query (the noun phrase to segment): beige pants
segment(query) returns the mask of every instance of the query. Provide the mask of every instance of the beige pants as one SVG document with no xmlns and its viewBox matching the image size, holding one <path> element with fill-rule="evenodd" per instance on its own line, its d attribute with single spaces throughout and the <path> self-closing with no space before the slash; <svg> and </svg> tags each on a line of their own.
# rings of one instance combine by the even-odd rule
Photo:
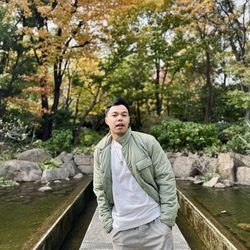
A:
<svg viewBox="0 0 250 250">
<path fill-rule="evenodd" d="M 162 223 L 158 217 L 157 219 L 149 223 L 135 228 L 122 231 L 118 231 L 114 230 L 112 232 L 112 242 L 114 250 L 173 250 L 173 243 L 172 228 Z"/>
</svg>

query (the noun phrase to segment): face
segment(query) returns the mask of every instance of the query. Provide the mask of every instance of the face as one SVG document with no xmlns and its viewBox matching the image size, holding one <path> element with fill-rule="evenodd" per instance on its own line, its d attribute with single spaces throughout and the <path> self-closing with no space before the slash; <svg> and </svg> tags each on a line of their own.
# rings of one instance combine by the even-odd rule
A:
<svg viewBox="0 0 250 250">
<path fill-rule="evenodd" d="M 123 105 L 118 105 L 116 106 L 112 106 L 106 115 L 105 121 L 108 126 L 109 126 L 111 135 L 112 135 L 112 138 L 116 140 L 117 139 L 122 136 L 127 132 L 130 120 L 129 115 L 127 108 Z"/>
</svg>

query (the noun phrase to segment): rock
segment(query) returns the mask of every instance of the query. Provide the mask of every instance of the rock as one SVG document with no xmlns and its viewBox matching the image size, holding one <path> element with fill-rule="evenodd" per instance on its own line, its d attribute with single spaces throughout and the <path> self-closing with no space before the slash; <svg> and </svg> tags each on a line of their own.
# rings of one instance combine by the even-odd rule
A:
<svg viewBox="0 0 250 250">
<path fill-rule="evenodd" d="M 205 174 L 214 175 L 217 169 L 218 163 L 218 159 L 212 157 L 204 156 L 200 156 L 202 157 L 198 157 L 195 163 L 196 165 L 195 164 L 196 170 L 197 168 L 199 172 L 204 175 Z"/>
<path fill-rule="evenodd" d="M 237 227 L 242 229 L 242 230 L 250 232 L 250 224 L 248 223 L 239 223 L 238 222 Z"/>
<path fill-rule="evenodd" d="M 229 180 L 222 180 L 222 183 L 227 187 L 232 187 L 234 184 L 234 182 Z"/>
<path fill-rule="evenodd" d="M 197 185 L 202 185 L 204 182 L 204 180 L 195 180 L 193 183 Z"/>
<path fill-rule="evenodd" d="M 74 157 L 72 153 L 68 153 L 64 151 L 60 153 L 56 158 L 57 158 L 59 162 L 66 163 L 74 159 L 72 158 Z"/>
<path fill-rule="evenodd" d="M 42 192 L 48 191 L 52 190 L 52 188 L 48 186 L 45 186 L 38 189 L 38 190 Z"/>
<path fill-rule="evenodd" d="M 220 188 L 218 189 L 222 188 L 220 189 L 226 188 L 226 184 L 225 186 L 224 184 L 219 182 L 220 183 L 217 183 L 213 186 L 216 188 Z"/>
<path fill-rule="evenodd" d="M 44 183 L 55 180 L 64 179 L 68 178 L 70 173 L 68 172 L 70 171 L 66 168 L 53 168 L 55 169 L 50 169 L 44 170 L 42 175 L 41 182 Z"/>
<path fill-rule="evenodd" d="M 238 166 L 236 175 L 237 179 L 237 183 L 241 185 L 250 185 L 250 168 L 248 167 L 242 166 L 244 167 L 239 167 Z"/>
<path fill-rule="evenodd" d="M 176 177 L 179 178 L 193 176 L 197 173 L 197 171 L 194 164 L 195 162 L 195 160 L 185 156 L 181 156 L 177 158 L 176 159 L 173 164 L 173 169 Z"/>
<path fill-rule="evenodd" d="M 248 155 L 244 155 L 236 153 L 230 153 L 230 154 L 234 159 L 235 168 L 236 167 L 242 166 L 246 166 L 250 167 L 250 156 Z"/>
<path fill-rule="evenodd" d="M 93 174 L 93 166 L 87 165 L 79 165 L 78 167 L 80 171 L 84 174 L 89 175 Z"/>
<path fill-rule="evenodd" d="M 19 182 L 26 181 L 35 181 L 40 180 L 42 175 L 42 171 L 37 163 L 28 161 L 20 160 L 10 160 L 3 162 L 0 166 L 0 176 L 4 177 L 5 179 L 14 180 Z"/>
<path fill-rule="evenodd" d="M 49 160 L 53 157 L 44 149 L 39 148 L 35 148 L 23 152 L 16 155 L 15 158 L 18 160 L 22 160 L 34 162 L 42 162 L 48 160 Z"/>
<path fill-rule="evenodd" d="M 218 168 L 219 172 L 223 179 L 227 179 L 234 182 L 235 180 L 235 173 L 234 160 L 230 153 L 220 153 L 218 157 Z"/>
<path fill-rule="evenodd" d="M 72 178 L 77 179 L 81 179 L 83 176 L 83 174 L 81 173 L 79 173 Z"/>
<path fill-rule="evenodd" d="M 181 153 L 177 152 L 177 153 L 170 152 L 166 152 L 167 157 L 169 160 L 172 166 L 173 164 L 176 159 L 176 158 L 181 156 Z"/>
<path fill-rule="evenodd" d="M 78 168 L 81 172 L 81 173 L 89 175 L 93 174 L 93 155 L 91 154 L 79 154 L 74 156 L 74 160 Z"/>
<path fill-rule="evenodd" d="M 218 182 L 220 177 L 218 176 L 213 177 L 211 180 L 210 180 L 206 182 L 203 183 L 203 186 L 208 187 L 214 187 L 217 183 Z"/>
<path fill-rule="evenodd" d="M 80 172 L 75 163 L 73 160 L 69 160 L 69 161 L 62 164 L 61 167 L 61 168 L 65 168 L 68 169 L 69 173 L 69 176 L 67 177 L 71 177 L 74 176 L 78 173 Z"/>
<path fill-rule="evenodd" d="M 93 166 L 93 155 L 91 154 L 79 154 L 74 156 L 74 160 L 77 166 L 84 165 L 89 166 Z"/>
<path fill-rule="evenodd" d="M 188 178 L 184 178 L 187 180 L 193 182 L 196 180 L 195 177 L 186 177 Z"/>
</svg>

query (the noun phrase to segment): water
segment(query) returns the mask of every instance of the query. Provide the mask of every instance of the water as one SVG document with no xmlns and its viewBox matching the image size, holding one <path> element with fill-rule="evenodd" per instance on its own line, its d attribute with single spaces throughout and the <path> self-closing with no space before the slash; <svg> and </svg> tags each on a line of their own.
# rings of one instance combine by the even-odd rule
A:
<svg viewBox="0 0 250 250">
<path fill-rule="evenodd" d="M 178 187 L 187 197 L 192 199 L 205 209 L 222 225 L 232 234 L 241 241 L 246 248 L 250 249 L 250 231 L 244 230 L 237 226 L 240 223 L 245 223 L 250 224 L 250 187 L 245 186 L 241 186 L 224 189 L 220 189 L 208 188 L 201 186 L 195 185 L 192 183 L 185 181 L 178 181 Z"/>
<path fill-rule="evenodd" d="M 85 182 L 89 177 L 85 176 L 83 179 L 77 180 L 63 181 L 60 183 L 54 183 L 50 185 L 53 189 L 53 191 L 45 192 L 39 192 L 38 189 L 43 185 L 40 183 L 23 183 L 19 186 L 10 188 L 0 188 L 0 250 L 15 250 L 22 249 L 24 243 L 30 240 L 30 237 L 40 231 L 43 226 L 47 226 L 51 216 L 61 207 L 74 190 Z"/>
</svg>

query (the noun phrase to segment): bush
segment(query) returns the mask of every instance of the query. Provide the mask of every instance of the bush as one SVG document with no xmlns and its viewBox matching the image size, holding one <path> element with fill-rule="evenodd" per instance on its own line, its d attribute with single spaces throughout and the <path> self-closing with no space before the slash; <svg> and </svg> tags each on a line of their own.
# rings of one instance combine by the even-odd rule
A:
<svg viewBox="0 0 250 250">
<path fill-rule="evenodd" d="M 55 156 L 61 152 L 64 151 L 71 151 L 72 147 L 73 135 L 71 130 L 69 129 L 66 129 L 62 130 L 54 130 L 52 133 L 52 137 L 48 140 L 44 142 L 41 143 L 42 147 L 46 148 L 53 156 Z"/>
<path fill-rule="evenodd" d="M 56 159 L 53 159 L 40 163 L 40 167 L 42 170 L 46 170 L 50 169 L 59 168 L 61 164 L 61 163 L 55 160 Z"/>
<path fill-rule="evenodd" d="M 20 119 L 16 119 L 14 118 L 11 122 L 3 121 L 4 120 L 0 119 L 0 140 L 2 141 L 21 142 L 25 141 L 28 137 L 28 125 L 25 125 Z"/>
<path fill-rule="evenodd" d="M 152 127 L 151 132 L 157 139 L 165 149 L 172 151 L 180 151 L 185 150 L 193 152 L 201 151 L 205 148 L 211 146 L 220 145 L 219 135 L 219 131 L 215 124 L 199 124 L 191 122 L 182 122 L 178 120 L 167 120 L 169 121 L 164 121 L 159 125 Z"/>
<path fill-rule="evenodd" d="M 80 138 L 80 144 L 84 146 L 89 147 L 93 145 L 96 145 L 101 139 L 103 135 L 100 134 L 90 129 L 84 128 L 83 130 L 82 128 L 81 134 L 79 140 Z"/>
<path fill-rule="evenodd" d="M 229 151 L 231 151 L 244 154 L 249 154 L 250 152 L 250 125 L 248 124 L 242 124 L 238 125 L 233 125 L 224 130 L 223 133 L 224 138 L 226 138 L 226 146 Z"/>
</svg>

